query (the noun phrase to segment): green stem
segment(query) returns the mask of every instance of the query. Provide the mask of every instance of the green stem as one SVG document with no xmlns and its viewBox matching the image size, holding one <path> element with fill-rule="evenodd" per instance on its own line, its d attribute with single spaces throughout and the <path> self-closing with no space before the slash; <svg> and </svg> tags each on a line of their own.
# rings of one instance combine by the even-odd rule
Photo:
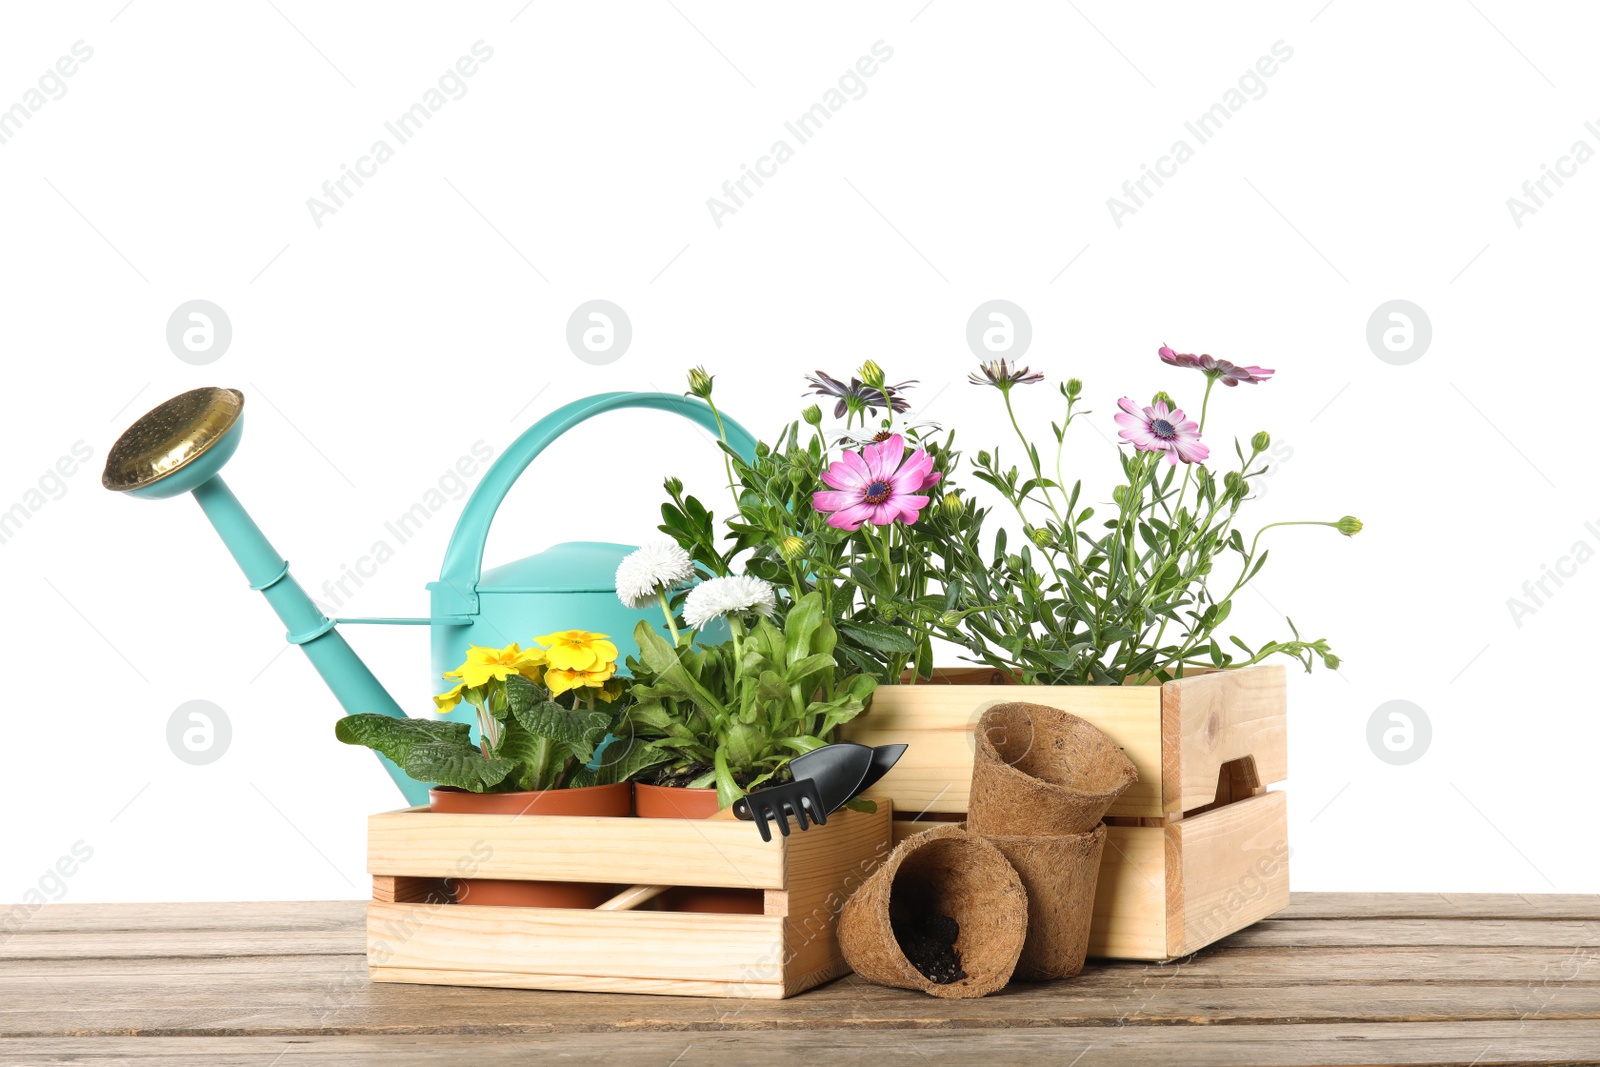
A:
<svg viewBox="0 0 1600 1067">
<path fill-rule="evenodd" d="M 1036 452 L 1020 427 L 1010 399 L 1010 388 L 1002 388 L 1001 392 L 1007 413 L 1014 430 L 1024 449 L 1024 453 L 1029 459 L 1035 478 L 1042 480 L 1042 471 L 1039 465 Z M 1039 486 L 1044 502 L 1059 523 L 1061 518 L 1047 486 Z"/>
<path fill-rule="evenodd" d="M 681 646 L 680 633 L 675 621 L 674 615 L 671 609 L 669 600 L 664 589 L 657 589 L 657 597 L 673 640 L 674 649 Z"/>
<path fill-rule="evenodd" d="M 742 679 L 743 641 L 745 630 L 742 620 L 735 615 L 726 616 L 735 652 L 735 691 L 737 691 L 739 683 Z"/>
<path fill-rule="evenodd" d="M 1201 414 L 1198 424 L 1200 433 L 1203 434 L 1205 425 L 1210 396 L 1216 380 L 1207 374 L 1206 387 L 1203 397 Z M 1192 473 L 1192 465 L 1186 465 L 1185 474 L 1178 498 L 1173 510 L 1174 512 L 1181 508 Z"/>
<path fill-rule="evenodd" d="M 1227 594 L 1215 603 L 1227 603 L 1241 590 L 1248 580 L 1255 560 L 1260 538 L 1267 530 L 1278 527 L 1300 525 L 1319 525 L 1337 528 L 1337 522 L 1300 520 L 1274 522 L 1262 526 L 1252 540 L 1250 549 L 1241 566 L 1239 576 Z M 1167 664 L 1182 662 L 1197 646 L 1198 634 L 1191 634 L 1175 654 L 1167 660 Z M 1260 658 L 1259 654 L 1251 663 Z"/>
<path fill-rule="evenodd" d="M 728 487 L 732 495 L 736 511 L 739 509 L 740 498 L 735 482 L 728 452 L 723 450 L 723 460 L 728 481 Z M 708 396 L 706 402 L 713 416 L 717 426 L 720 440 L 725 444 L 727 443 L 727 434 L 720 414 L 713 400 Z"/>
</svg>

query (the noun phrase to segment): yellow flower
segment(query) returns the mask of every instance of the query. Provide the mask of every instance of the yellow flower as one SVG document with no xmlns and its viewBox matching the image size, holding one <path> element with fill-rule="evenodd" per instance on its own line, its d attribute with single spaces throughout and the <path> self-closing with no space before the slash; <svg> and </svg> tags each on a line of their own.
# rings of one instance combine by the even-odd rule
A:
<svg viewBox="0 0 1600 1067">
<path fill-rule="evenodd" d="M 608 684 L 615 672 L 616 666 L 614 661 L 604 664 L 591 671 L 575 670 L 552 667 L 546 670 L 544 677 L 544 683 L 553 697 L 567 691 L 585 688 L 595 688 L 603 690 L 599 695 L 602 700 L 610 701 L 615 700 L 618 693 L 613 692 L 608 696 L 607 691 L 611 688 Z"/>
<path fill-rule="evenodd" d="M 568 672 L 593 673 L 609 666 L 600 680 L 608 679 L 614 671 L 618 651 L 616 646 L 607 639 L 608 635 L 580 630 L 569 630 L 545 635 L 535 639 L 545 650 L 546 661 L 551 668 Z"/>
<path fill-rule="evenodd" d="M 522 649 L 516 642 L 501 649 L 476 646 L 470 646 L 466 661 L 454 671 L 448 672 L 443 677 L 460 679 L 466 687 L 477 688 L 492 680 L 502 682 L 512 675 L 519 675 L 537 681 L 539 677 L 539 669 L 546 661 L 546 652 L 539 648 Z"/>
<path fill-rule="evenodd" d="M 442 715 L 448 712 L 461 702 L 464 691 L 468 688 L 465 682 L 461 682 L 446 692 L 437 694 L 433 697 L 437 712 Z"/>
</svg>

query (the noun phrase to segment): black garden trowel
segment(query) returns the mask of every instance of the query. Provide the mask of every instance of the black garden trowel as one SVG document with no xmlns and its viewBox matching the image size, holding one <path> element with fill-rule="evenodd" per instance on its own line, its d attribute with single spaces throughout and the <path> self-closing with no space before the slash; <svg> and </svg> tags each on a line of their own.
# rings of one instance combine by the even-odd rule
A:
<svg viewBox="0 0 1600 1067">
<path fill-rule="evenodd" d="M 811 824 L 824 825 L 829 814 L 850 801 L 883 777 L 906 749 L 904 743 L 874 747 L 845 742 L 824 746 L 794 758 L 788 765 L 793 782 L 754 791 L 732 805 L 734 817 L 755 822 L 764 840 L 771 841 L 770 821 L 775 821 L 784 837 L 790 833 L 788 817 L 793 816 L 800 830 L 805 831 Z"/>
<path fill-rule="evenodd" d="M 788 765 L 794 781 L 753 791 L 710 818 L 723 820 L 735 818 L 756 823 L 764 841 L 772 841 L 770 823 L 775 821 L 784 837 L 790 834 L 788 819 L 792 815 L 801 830 L 826 823 L 827 816 L 883 777 L 908 747 L 902 743 L 873 747 L 846 742 L 827 745 L 792 759 Z M 630 910 L 668 890 L 668 885 L 635 885 L 604 902 L 595 910 Z"/>
</svg>

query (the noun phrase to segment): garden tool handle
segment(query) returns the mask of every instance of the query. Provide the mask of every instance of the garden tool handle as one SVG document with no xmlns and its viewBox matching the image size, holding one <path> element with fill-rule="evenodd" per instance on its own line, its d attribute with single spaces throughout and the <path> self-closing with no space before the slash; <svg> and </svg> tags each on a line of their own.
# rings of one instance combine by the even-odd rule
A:
<svg viewBox="0 0 1600 1067">
<path fill-rule="evenodd" d="M 631 910 L 655 898 L 673 887 L 666 885 L 634 885 L 599 905 L 593 910 Z M 732 805 L 709 816 L 706 821 L 720 820 L 729 821 L 736 819 Z"/>
<path fill-rule="evenodd" d="M 524 470 L 544 449 L 564 433 L 593 416 L 618 409 L 639 408 L 667 411 L 689 419 L 720 438 L 723 434 L 734 451 L 747 460 L 754 458 L 755 440 L 740 424 L 723 414 L 718 425 L 718 415 L 706 402 L 677 394 L 657 393 L 612 392 L 587 397 L 567 404 L 549 413 L 520 435 L 490 467 L 467 502 L 447 548 L 440 578 L 441 586 L 457 595 L 468 613 L 476 613 L 476 587 L 481 576 L 484 550 L 491 522 L 503 500 Z"/>
</svg>

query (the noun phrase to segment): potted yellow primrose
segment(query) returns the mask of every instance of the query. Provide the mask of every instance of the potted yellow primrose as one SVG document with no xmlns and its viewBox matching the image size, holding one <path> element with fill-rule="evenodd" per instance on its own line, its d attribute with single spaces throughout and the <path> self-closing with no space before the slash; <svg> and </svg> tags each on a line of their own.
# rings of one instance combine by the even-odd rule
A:
<svg viewBox="0 0 1600 1067">
<path fill-rule="evenodd" d="M 338 721 L 335 734 L 341 742 L 376 749 L 417 781 L 436 783 L 430 790 L 430 811 L 473 814 L 623 816 L 632 814 L 631 776 L 668 758 L 669 754 L 638 742 L 614 752 L 626 709 L 622 680 L 616 678 L 618 648 L 605 634 L 568 630 L 537 637 L 535 646 L 471 647 L 465 662 L 443 676 L 456 684 L 434 698 L 441 715 L 464 702 L 476 709 L 477 740 L 469 724 L 447 720 L 400 719 L 378 714 L 351 714 Z M 457 903 L 576 908 L 593 907 L 612 896 L 616 887 L 601 884 L 520 881 L 462 878 L 455 890 Z"/>
</svg>

